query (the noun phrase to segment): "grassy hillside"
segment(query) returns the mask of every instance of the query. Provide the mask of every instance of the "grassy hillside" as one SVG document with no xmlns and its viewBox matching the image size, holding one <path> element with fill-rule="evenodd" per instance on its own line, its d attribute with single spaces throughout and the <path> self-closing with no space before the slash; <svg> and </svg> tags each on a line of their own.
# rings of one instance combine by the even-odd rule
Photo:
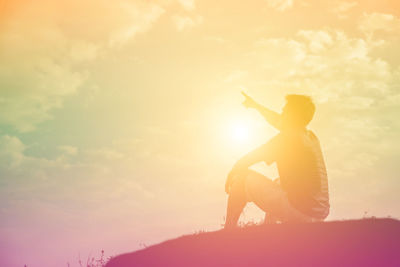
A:
<svg viewBox="0 0 400 267">
<path fill-rule="evenodd" d="M 185 236 L 146 248 L 142 250 L 118 256 L 111 260 L 105 267 L 173 267 L 225 267 L 292 266 L 333 266 L 337 267 L 348 266 L 400 266 L 400 221 L 392 219 L 363 219 L 359 220 L 300 224 L 284 224 L 253 226 L 230 231 L 218 231 Z"/>
</svg>

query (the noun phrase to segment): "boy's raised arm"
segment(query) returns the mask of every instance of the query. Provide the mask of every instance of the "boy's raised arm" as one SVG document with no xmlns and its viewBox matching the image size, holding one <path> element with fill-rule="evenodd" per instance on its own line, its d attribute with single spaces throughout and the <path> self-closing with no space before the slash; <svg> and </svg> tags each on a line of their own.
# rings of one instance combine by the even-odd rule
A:
<svg viewBox="0 0 400 267">
<path fill-rule="evenodd" d="M 225 186 L 225 190 L 228 194 L 229 193 L 231 184 L 232 184 L 234 176 L 241 173 L 241 172 L 245 171 L 251 166 L 259 162 L 263 161 L 264 157 L 263 158 L 265 148 L 265 144 L 248 153 L 236 162 L 232 169 L 228 175 L 227 180 Z"/>
<path fill-rule="evenodd" d="M 245 93 L 241 92 L 245 99 L 243 103 L 243 105 L 247 108 L 253 108 L 257 110 L 266 120 L 269 124 L 270 124 L 275 128 L 279 130 L 281 130 L 281 115 L 278 113 L 261 105 Z"/>
</svg>

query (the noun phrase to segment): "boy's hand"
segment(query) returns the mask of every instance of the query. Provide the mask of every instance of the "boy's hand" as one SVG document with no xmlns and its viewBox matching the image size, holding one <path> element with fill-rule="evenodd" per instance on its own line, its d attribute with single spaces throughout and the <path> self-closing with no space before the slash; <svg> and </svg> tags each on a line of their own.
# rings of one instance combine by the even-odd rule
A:
<svg viewBox="0 0 400 267">
<path fill-rule="evenodd" d="M 225 192 L 228 194 L 230 194 L 230 190 L 233 183 L 239 182 L 244 176 L 245 172 L 248 169 L 244 169 L 239 166 L 236 164 L 229 173 L 226 181 L 225 188 Z"/>
<path fill-rule="evenodd" d="M 257 104 L 252 98 L 242 91 L 241 94 L 242 92 L 242 94 L 245 98 L 244 102 L 242 104 L 247 108 L 256 108 L 257 106 Z"/>
<path fill-rule="evenodd" d="M 227 177 L 226 183 L 225 186 L 225 191 L 228 195 L 230 192 L 231 187 L 233 183 L 233 181 L 234 183 L 237 177 L 236 176 L 238 173 L 237 169 L 233 168 L 229 173 Z"/>
</svg>

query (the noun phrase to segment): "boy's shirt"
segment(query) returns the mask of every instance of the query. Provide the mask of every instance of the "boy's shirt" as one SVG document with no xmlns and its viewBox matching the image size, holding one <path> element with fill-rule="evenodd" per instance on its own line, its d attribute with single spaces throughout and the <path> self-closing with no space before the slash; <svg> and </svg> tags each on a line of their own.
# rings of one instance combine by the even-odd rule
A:
<svg viewBox="0 0 400 267">
<path fill-rule="evenodd" d="M 330 207 L 327 174 L 325 165 L 319 141 L 315 134 L 309 130 L 305 130 L 300 132 L 288 133 L 282 132 L 278 134 L 265 144 L 258 149 L 263 160 L 269 165 L 276 161 L 280 178 L 280 183 L 282 188 L 286 193 L 291 204 L 300 211 L 307 215 L 317 218 L 325 219 L 328 216 Z"/>
</svg>

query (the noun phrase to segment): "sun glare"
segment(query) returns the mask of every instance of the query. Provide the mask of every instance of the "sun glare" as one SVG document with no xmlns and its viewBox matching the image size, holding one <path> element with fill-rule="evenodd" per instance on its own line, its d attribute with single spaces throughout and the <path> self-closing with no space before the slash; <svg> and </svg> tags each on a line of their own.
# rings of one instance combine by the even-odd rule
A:
<svg viewBox="0 0 400 267">
<path fill-rule="evenodd" d="M 249 127 L 245 124 L 241 122 L 236 122 L 231 124 L 231 136 L 232 140 L 238 143 L 243 143 L 248 141 L 249 139 Z"/>
</svg>

